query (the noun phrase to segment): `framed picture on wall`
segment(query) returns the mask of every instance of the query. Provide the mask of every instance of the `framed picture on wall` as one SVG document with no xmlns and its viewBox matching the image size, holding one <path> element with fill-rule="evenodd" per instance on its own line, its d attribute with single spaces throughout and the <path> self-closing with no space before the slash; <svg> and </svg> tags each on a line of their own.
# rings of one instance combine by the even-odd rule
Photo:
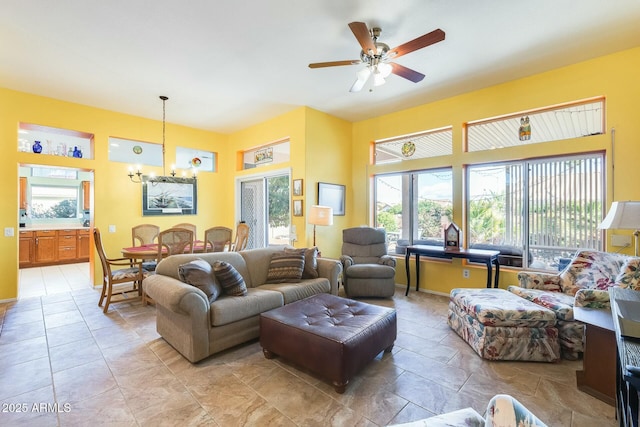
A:
<svg viewBox="0 0 640 427">
<path fill-rule="evenodd" d="M 293 190 L 292 192 L 293 196 L 302 196 L 303 194 L 303 180 L 301 179 L 294 179 L 293 182 Z"/>
<path fill-rule="evenodd" d="M 143 185 L 143 195 L 142 206 L 143 216 L 166 215 L 193 215 L 197 214 L 197 180 L 190 178 L 162 177 L 162 181 L 157 181 Z M 143 179 L 148 180 L 148 176 L 143 176 Z"/>
<path fill-rule="evenodd" d="M 333 215 L 337 216 L 341 216 L 345 215 L 345 185 L 318 182 L 318 204 L 324 206 L 330 206 L 333 210 Z"/>
<path fill-rule="evenodd" d="M 293 200 L 293 216 L 303 216 L 303 201 L 301 200 Z"/>
</svg>

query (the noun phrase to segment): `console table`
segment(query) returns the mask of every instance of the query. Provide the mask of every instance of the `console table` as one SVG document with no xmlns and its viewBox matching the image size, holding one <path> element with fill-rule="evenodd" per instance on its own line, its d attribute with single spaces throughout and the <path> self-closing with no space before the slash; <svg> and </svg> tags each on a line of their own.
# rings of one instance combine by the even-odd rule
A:
<svg viewBox="0 0 640 427">
<path fill-rule="evenodd" d="M 457 251 L 445 251 L 443 246 L 417 245 L 413 245 L 406 248 L 405 263 L 407 279 L 407 286 L 405 295 L 408 295 L 410 287 L 410 268 L 409 263 L 411 254 L 415 254 L 416 276 L 416 291 L 419 291 L 420 269 L 420 265 L 419 260 L 421 255 L 436 258 L 442 258 L 446 259 L 459 258 L 466 259 L 475 262 L 484 262 L 487 268 L 487 288 L 491 288 L 493 264 L 496 270 L 495 277 L 494 288 L 498 288 L 499 270 L 499 264 L 498 257 L 500 252 L 496 250 L 464 249 Z"/>
<path fill-rule="evenodd" d="M 616 380 L 616 402 L 617 418 L 620 426 L 626 427 L 631 426 L 638 427 L 638 422 L 640 379 L 640 375 L 630 373 L 627 369 L 627 366 L 636 366 L 640 367 L 640 339 L 626 337 L 622 335 L 618 319 L 618 309 L 615 301 L 618 300 L 640 301 L 640 292 L 628 289 L 613 287 L 609 289 L 614 328 L 617 345 Z"/>
<path fill-rule="evenodd" d="M 574 319 L 585 323 L 585 332 L 583 362 L 583 370 L 576 372 L 576 378 L 577 388 L 615 407 L 616 371 L 616 340 L 611 310 L 579 307 L 574 307 Z"/>
</svg>

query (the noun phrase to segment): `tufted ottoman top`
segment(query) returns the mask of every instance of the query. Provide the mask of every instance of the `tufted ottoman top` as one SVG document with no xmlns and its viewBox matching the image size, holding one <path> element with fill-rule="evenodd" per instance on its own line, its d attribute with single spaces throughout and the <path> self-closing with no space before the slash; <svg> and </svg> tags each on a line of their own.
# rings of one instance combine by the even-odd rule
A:
<svg viewBox="0 0 640 427">
<path fill-rule="evenodd" d="M 344 342 L 352 338 L 364 329 L 377 322 L 396 310 L 369 304 L 328 294 L 318 294 L 277 309 L 262 313 L 263 317 L 271 319 L 308 333 L 315 334 L 339 342 Z"/>
</svg>

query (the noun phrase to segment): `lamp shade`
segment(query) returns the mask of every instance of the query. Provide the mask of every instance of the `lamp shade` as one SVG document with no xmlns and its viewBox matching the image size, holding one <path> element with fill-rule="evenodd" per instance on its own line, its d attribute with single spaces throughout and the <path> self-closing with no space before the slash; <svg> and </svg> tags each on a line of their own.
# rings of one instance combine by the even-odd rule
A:
<svg viewBox="0 0 640 427">
<path fill-rule="evenodd" d="M 333 211 L 331 207 L 318 205 L 312 205 L 310 208 L 308 220 L 309 224 L 327 226 L 333 224 Z"/>
<path fill-rule="evenodd" d="M 640 229 L 640 201 L 623 201 L 621 202 L 613 202 L 605 218 L 598 227 L 600 229 Z"/>
</svg>

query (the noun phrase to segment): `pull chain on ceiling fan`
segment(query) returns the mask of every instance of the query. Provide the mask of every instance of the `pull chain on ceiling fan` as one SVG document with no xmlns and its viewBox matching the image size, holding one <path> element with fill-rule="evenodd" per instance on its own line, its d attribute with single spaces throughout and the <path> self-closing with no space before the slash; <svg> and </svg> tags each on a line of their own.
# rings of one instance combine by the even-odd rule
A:
<svg viewBox="0 0 640 427">
<path fill-rule="evenodd" d="M 425 78 L 424 74 L 391 61 L 401 56 L 444 40 L 446 35 L 442 30 L 438 29 L 391 49 L 386 44 L 377 41 L 381 32 L 380 28 L 375 27 L 369 30 L 364 22 L 353 22 L 348 25 L 362 48 L 359 60 L 334 61 L 308 64 L 310 68 L 320 68 L 336 66 L 366 64 L 364 68 L 357 73 L 357 78 L 349 91 L 356 92 L 361 90 L 373 74 L 373 86 L 378 86 L 384 84 L 387 77 L 392 73 L 416 83 Z"/>
</svg>

